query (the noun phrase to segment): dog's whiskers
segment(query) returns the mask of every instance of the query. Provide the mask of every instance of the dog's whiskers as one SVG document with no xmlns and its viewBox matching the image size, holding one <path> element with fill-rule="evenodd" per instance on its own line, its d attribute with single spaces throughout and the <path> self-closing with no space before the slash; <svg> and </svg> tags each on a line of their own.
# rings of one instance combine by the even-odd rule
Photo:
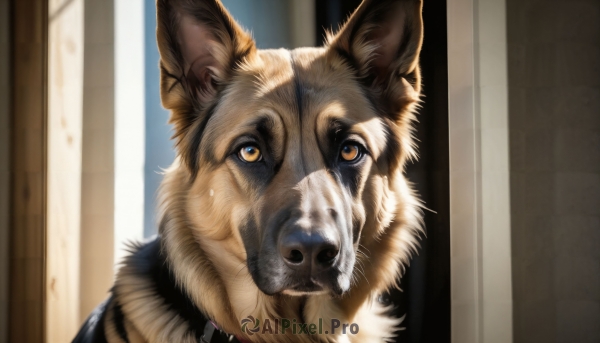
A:
<svg viewBox="0 0 600 343">
<path fill-rule="evenodd" d="M 357 259 L 357 266 L 355 267 L 355 271 L 359 272 L 363 277 L 367 283 L 367 284 L 371 285 L 370 284 L 366 275 L 364 271 L 364 265 L 362 260 L 361 259 Z M 355 273 L 353 270 L 353 275 L 355 275 Z"/>
<path fill-rule="evenodd" d="M 368 259 L 370 256 L 370 250 L 363 245 L 361 244 L 359 244 L 359 249 L 357 250 L 357 254 L 361 254 L 366 258 Z M 361 248 L 367 251 L 368 253 L 368 254 L 364 251 L 361 250 Z"/>
</svg>

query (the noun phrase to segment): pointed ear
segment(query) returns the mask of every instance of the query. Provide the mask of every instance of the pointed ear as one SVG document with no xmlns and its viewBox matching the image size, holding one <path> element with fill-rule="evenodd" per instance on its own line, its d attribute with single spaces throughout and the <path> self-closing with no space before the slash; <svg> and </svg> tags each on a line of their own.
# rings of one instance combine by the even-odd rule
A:
<svg viewBox="0 0 600 343">
<path fill-rule="evenodd" d="M 407 104 L 418 101 L 421 84 L 418 62 L 423 38 L 422 9 L 422 0 L 364 0 L 336 35 L 328 36 L 329 54 L 334 54 L 340 56 L 353 67 L 362 81 L 384 98 L 384 103 L 388 106 L 386 110 L 395 115 L 400 115 Z"/>
<path fill-rule="evenodd" d="M 244 59 L 249 58 L 256 53 L 255 44 L 250 35 L 239 26 L 218 0 L 157 0 L 157 39 L 160 56 L 161 83 L 160 87 L 162 104 L 167 109 L 171 110 L 170 122 L 174 127 L 174 137 L 178 154 L 194 176 L 197 171 L 199 139 L 208 119 L 210 110 L 217 101 L 219 93 L 231 79 L 236 69 Z"/>
<path fill-rule="evenodd" d="M 255 52 L 255 44 L 250 35 L 238 25 L 218 0 L 157 0 L 157 41 L 160 54 L 161 84 L 161 98 L 163 106 L 171 111 L 170 122 L 174 124 L 177 146 L 181 145 L 187 129 L 195 122 L 202 119 L 203 114 L 213 103 L 222 87 L 231 77 L 239 62 Z"/>
</svg>

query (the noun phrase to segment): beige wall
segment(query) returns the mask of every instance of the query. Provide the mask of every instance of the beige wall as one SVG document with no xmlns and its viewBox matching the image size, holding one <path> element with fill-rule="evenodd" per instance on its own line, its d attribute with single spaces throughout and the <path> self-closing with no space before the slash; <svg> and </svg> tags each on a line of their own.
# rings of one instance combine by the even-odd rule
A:
<svg viewBox="0 0 600 343">
<path fill-rule="evenodd" d="M 600 342 L 600 2 L 596 0 L 548 1 L 521 0 L 507 0 L 510 102 L 512 225 L 514 310 L 514 342 L 578 342 Z"/>
<path fill-rule="evenodd" d="M 9 192 L 10 150 L 9 146 L 10 140 L 10 128 L 9 100 L 10 96 L 9 77 L 9 58 L 10 54 L 9 45 L 9 8 L 8 0 L 0 0 L 0 343 L 8 342 L 8 299 L 9 253 L 8 249 L 9 239 Z"/>
<path fill-rule="evenodd" d="M 508 101 L 505 4 L 504 0 L 448 0 L 448 75 L 449 97 L 451 256 L 451 275 L 452 343 L 510 343 L 512 339 L 512 311 L 509 170 L 508 141 Z"/>
<path fill-rule="evenodd" d="M 315 23 L 316 17 L 315 1 L 296 0 L 292 0 L 289 7 L 290 13 L 290 23 L 292 48 L 308 46 L 315 46 L 316 32 L 316 27 Z"/>
</svg>

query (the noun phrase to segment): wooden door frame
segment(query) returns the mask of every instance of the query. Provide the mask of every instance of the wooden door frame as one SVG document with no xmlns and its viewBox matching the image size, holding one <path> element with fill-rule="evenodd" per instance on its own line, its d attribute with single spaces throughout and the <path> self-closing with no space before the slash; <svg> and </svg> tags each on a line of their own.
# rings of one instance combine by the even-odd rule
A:
<svg viewBox="0 0 600 343">
<path fill-rule="evenodd" d="M 9 338 L 9 342 L 45 342 L 46 278 L 46 231 L 47 131 L 48 21 L 48 0 L 12 0 L 10 4 L 11 8 L 11 83 L 12 87 L 11 118 L 11 149 L 10 234 Z"/>
</svg>

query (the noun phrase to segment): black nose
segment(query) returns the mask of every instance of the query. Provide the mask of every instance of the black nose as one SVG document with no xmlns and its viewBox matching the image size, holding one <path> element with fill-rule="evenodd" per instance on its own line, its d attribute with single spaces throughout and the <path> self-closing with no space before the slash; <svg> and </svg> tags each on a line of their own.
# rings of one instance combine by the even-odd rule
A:
<svg viewBox="0 0 600 343">
<path fill-rule="evenodd" d="M 282 257 L 286 264 L 293 269 L 301 272 L 310 273 L 312 268 L 316 271 L 321 271 L 328 268 L 333 265 L 339 253 L 340 247 L 339 241 L 333 231 L 316 232 L 314 231 L 309 232 L 299 229 L 293 229 L 281 236 L 279 242 L 279 250 Z"/>
</svg>

